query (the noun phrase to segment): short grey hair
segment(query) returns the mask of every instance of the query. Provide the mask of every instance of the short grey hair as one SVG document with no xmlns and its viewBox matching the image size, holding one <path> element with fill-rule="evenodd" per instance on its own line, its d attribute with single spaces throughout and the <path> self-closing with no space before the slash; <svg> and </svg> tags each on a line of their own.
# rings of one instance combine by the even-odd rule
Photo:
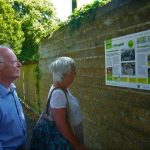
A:
<svg viewBox="0 0 150 150">
<path fill-rule="evenodd" d="M 53 81 L 54 83 L 63 82 L 64 76 L 64 75 L 69 73 L 73 70 L 76 69 L 75 61 L 71 58 L 69 57 L 58 57 L 55 61 L 51 63 L 49 67 L 50 71 L 51 72 L 53 77 Z"/>
<path fill-rule="evenodd" d="M 0 62 L 3 62 L 3 58 L 0 54 Z"/>
<path fill-rule="evenodd" d="M 0 62 L 3 62 L 4 60 L 3 55 L 0 55 Z M 0 44 L 0 49 L 6 48 L 10 48 L 9 47 L 1 45 Z M 2 65 L 4 64 L 0 63 L 1 66 L 4 66 Z"/>
<path fill-rule="evenodd" d="M 4 64 L 2 63 L 1 62 L 5 61 L 4 60 L 2 56 L 0 54 L 0 71 L 1 70 Z"/>
</svg>

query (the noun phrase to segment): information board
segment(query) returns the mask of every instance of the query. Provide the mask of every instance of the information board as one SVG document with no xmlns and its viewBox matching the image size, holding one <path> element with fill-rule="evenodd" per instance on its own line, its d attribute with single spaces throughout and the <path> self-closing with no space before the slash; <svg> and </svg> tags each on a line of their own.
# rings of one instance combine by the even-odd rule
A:
<svg viewBox="0 0 150 150">
<path fill-rule="evenodd" d="M 106 81 L 106 85 L 125 87 L 141 89 L 150 90 L 150 30 L 140 32 L 124 36 L 111 39 L 105 41 L 105 67 Z"/>
</svg>

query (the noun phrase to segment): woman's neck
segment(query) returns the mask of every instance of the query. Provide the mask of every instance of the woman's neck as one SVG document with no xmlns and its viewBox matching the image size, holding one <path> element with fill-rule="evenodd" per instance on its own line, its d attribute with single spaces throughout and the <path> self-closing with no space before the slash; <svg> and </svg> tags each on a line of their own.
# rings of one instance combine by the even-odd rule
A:
<svg viewBox="0 0 150 150">
<path fill-rule="evenodd" d="M 53 86 L 56 87 L 64 89 L 68 89 L 67 88 L 63 83 L 53 83 Z"/>
</svg>

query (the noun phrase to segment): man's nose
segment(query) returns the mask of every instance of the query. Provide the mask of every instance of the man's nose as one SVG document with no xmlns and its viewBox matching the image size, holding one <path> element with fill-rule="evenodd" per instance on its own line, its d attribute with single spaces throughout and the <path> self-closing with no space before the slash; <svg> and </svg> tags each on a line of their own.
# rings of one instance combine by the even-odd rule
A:
<svg viewBox="0 0 150 150">
<path fill-rule="evenodd" d="M 22 66 L 21 62 L 18 61 L 17 64 L 20 68 Z"/>
</svg>

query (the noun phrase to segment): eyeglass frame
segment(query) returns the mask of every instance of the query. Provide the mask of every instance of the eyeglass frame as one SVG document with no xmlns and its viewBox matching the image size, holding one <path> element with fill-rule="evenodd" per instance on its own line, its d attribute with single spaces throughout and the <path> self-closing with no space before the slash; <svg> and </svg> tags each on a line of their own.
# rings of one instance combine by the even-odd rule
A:
<svg viewBox="0 0 150 150">
<path fill-rule="evenodd" d="M 6 61 L 0 62 L 1 63 L 11 62 L 14 63 L 20 63 L 20 61 L 18 60 L 14 60 L 12 61 Z"/>
</svg>

